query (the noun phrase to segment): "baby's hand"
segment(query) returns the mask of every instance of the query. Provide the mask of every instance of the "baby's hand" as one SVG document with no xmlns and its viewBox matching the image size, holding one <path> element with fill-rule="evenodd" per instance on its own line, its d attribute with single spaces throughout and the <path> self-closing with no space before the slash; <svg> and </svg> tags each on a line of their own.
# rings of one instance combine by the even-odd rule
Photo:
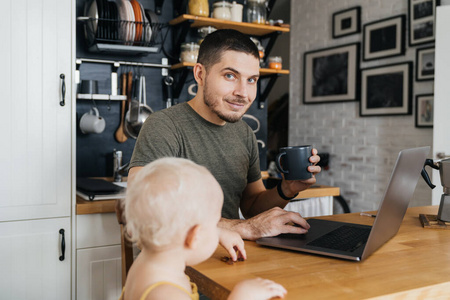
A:
<svg viewBox="0 0 450 300">
<path fill-rule="evenodd" d="M 247 259 L 246 254 L 244 247 L 244 242 L 238 233 L 227 229 L 221 228 L 219 228 L 219 241 L 220 245 L 226 249 L 230 255 L 233 261 L 237 261 L 238 257 L 243 259 Z"/>
<path fill-rule="evenodd" d="M 276 297 L 284 298 L 287 292 L 283 286 L 272 281 L 267 279 L 257 278 L 242 281 L 237 284 L 232 291 L 229 296 L 229 300 L 239 299 L 254 300 L 266 300 L 271 298 Z"/>
</svg>

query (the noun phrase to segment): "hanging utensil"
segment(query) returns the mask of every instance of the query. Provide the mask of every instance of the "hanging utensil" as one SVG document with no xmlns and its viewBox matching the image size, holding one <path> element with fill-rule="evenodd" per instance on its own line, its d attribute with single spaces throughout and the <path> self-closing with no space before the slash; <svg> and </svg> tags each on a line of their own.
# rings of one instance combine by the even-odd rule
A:
<svg viewBox="0 0 450 300">
<path fill-rule="evenodd" d="M 139 76 L 135 76 L 132 81 L 132 96 L 130 105 L 129 109 L 130 113 L 129 118 L 130 123 L 132 123 L 137 122 L 138 118 L 140 103 L 140 98 L 142 94 L 140 80 Z"/>
<path fill-rule="evenodd" d="M 146 89 L 145 76 L 142 75 L 139 79 L 139 88 L 137 92 L 140 96 L 139 101 L 135 101 L 139 104 L 137 105 L 138 111 L 136 119 L 132 121 L 131 112 L 127 112 L 126 116 L 125 129 L 125 133 L 130 137 L 136 139 L 144 123 L 147 118 L 153 111 L 146 103 Z M 130 106 L 133 107 L 133 100 Z"/>
<path fill-rule="evenodd" d="M 115 137 L 116 141 L 120 143 L 124 143 L 128 138 L 125 134 L 124 129 L 124 122 L 126 106 L 127 100 L 123 100 L 122 102 L 121 100 L 121 106 L 120 123 L 115 133 Z M 121 75 L 122 95 L 126 95 L 127 93 L 127 75 L 128 74 L 124 73 Z"/>
<path fill-rule="evenodd" d="M 163 82 L 165 86 L 164 93 L 165 94 L 166 108 L 168 108 L 173 105 L 173 84 L 174 80 L 172 76 L 168 75 L 163 78 Z"/>
<path fill-rule="evenodd" d="M 146 96 L 146 85 L 145 76 L 141 75 L 140 80 L 140 89 L 139 108 L 138 117 L 136 122 L 132 122 L 132 126 L 134 130 L 138 133 L 143 125 L 145 121 L 148 117 L 154 111 L 147 105 Z"/>
</svg>

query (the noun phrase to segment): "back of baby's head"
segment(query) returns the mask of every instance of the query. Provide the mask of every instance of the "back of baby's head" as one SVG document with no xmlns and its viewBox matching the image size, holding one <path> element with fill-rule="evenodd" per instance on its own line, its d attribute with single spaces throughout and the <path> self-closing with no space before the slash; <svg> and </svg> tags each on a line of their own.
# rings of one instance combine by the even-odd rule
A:
<svg viewBox="0 0 450 300">
<path fill-rule="evenodd" d="M 222 206 L 223 195 L 219 184 L 207 169 L 183 158 L 161 158 L 147 165 L 139 171 L 128 188 L 124 207 L 127 231 L 131 237 L 132 241 L 138 243 L 144 247 L 160 248 L 170 245 L 181 237 L 189 228 L 205 219 L 212 208 L 218 205 Z"/>
</svg>

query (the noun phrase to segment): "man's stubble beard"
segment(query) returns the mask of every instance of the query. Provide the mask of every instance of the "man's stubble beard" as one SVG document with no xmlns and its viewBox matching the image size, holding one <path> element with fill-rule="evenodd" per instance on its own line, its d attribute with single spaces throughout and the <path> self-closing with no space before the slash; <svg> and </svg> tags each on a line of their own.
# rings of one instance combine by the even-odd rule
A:
<svg viewBox="0 0 450 300">
<path fill-rule="evenodd" d="M 216 114 L 221 120 L 231 123 L 234 123 L 242 119 L 242 116 L 247 112 L 250 107 L 250 105 L 242 114 L 238 115 L 234 114 L 229 114 L 227 115 L 222 112 L 218 109 L 219 105 L 213 101 L 214 97 L 211 92 L 210 94 L 208 87 L 207 80 L 205 77 L 205 82 L 203 92 L 203 100 L 206 106 L 208 106 L 212 112 Z M 228 98 L 223 99 L 232 102 L 246 105 L 247 103 L 248 102 L 241 98 L 234 98 L 232 99 Z"/>
</svg>

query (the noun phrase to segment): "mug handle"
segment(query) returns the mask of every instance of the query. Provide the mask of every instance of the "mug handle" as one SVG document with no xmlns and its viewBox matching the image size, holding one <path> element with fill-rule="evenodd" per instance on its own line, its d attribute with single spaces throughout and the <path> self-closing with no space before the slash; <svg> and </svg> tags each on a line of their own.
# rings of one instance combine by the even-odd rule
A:
<svg viewBox="0 0 450 300">
<path fill-rule="evenodd" d="M 95 116 L 99 117 L 99 112 L 97 108 L 98 107 L 92 107 L 91 110 L 91 112 L 94 111 Z"/>
<path fill-rule="evenodd" d="M 281 152 L 283 153 L 279 153 L 276 158 L 275 161 L 277 168 L 279 171 L 285 174 L 288 174 L 289 172 L 285 170 L 281 167 L 281 157 L 285 155 L 287 153 L 285 152 Z"/>
<path fill-rule="evenodd" d="M 196 92 L 193 91 L 194 88 L 197 87 L 197 84 L 193 83 L 194 84 L 189 85 L 188 90 L 188 94 L 192 96 L 196 96 Z"/>
</svg>

